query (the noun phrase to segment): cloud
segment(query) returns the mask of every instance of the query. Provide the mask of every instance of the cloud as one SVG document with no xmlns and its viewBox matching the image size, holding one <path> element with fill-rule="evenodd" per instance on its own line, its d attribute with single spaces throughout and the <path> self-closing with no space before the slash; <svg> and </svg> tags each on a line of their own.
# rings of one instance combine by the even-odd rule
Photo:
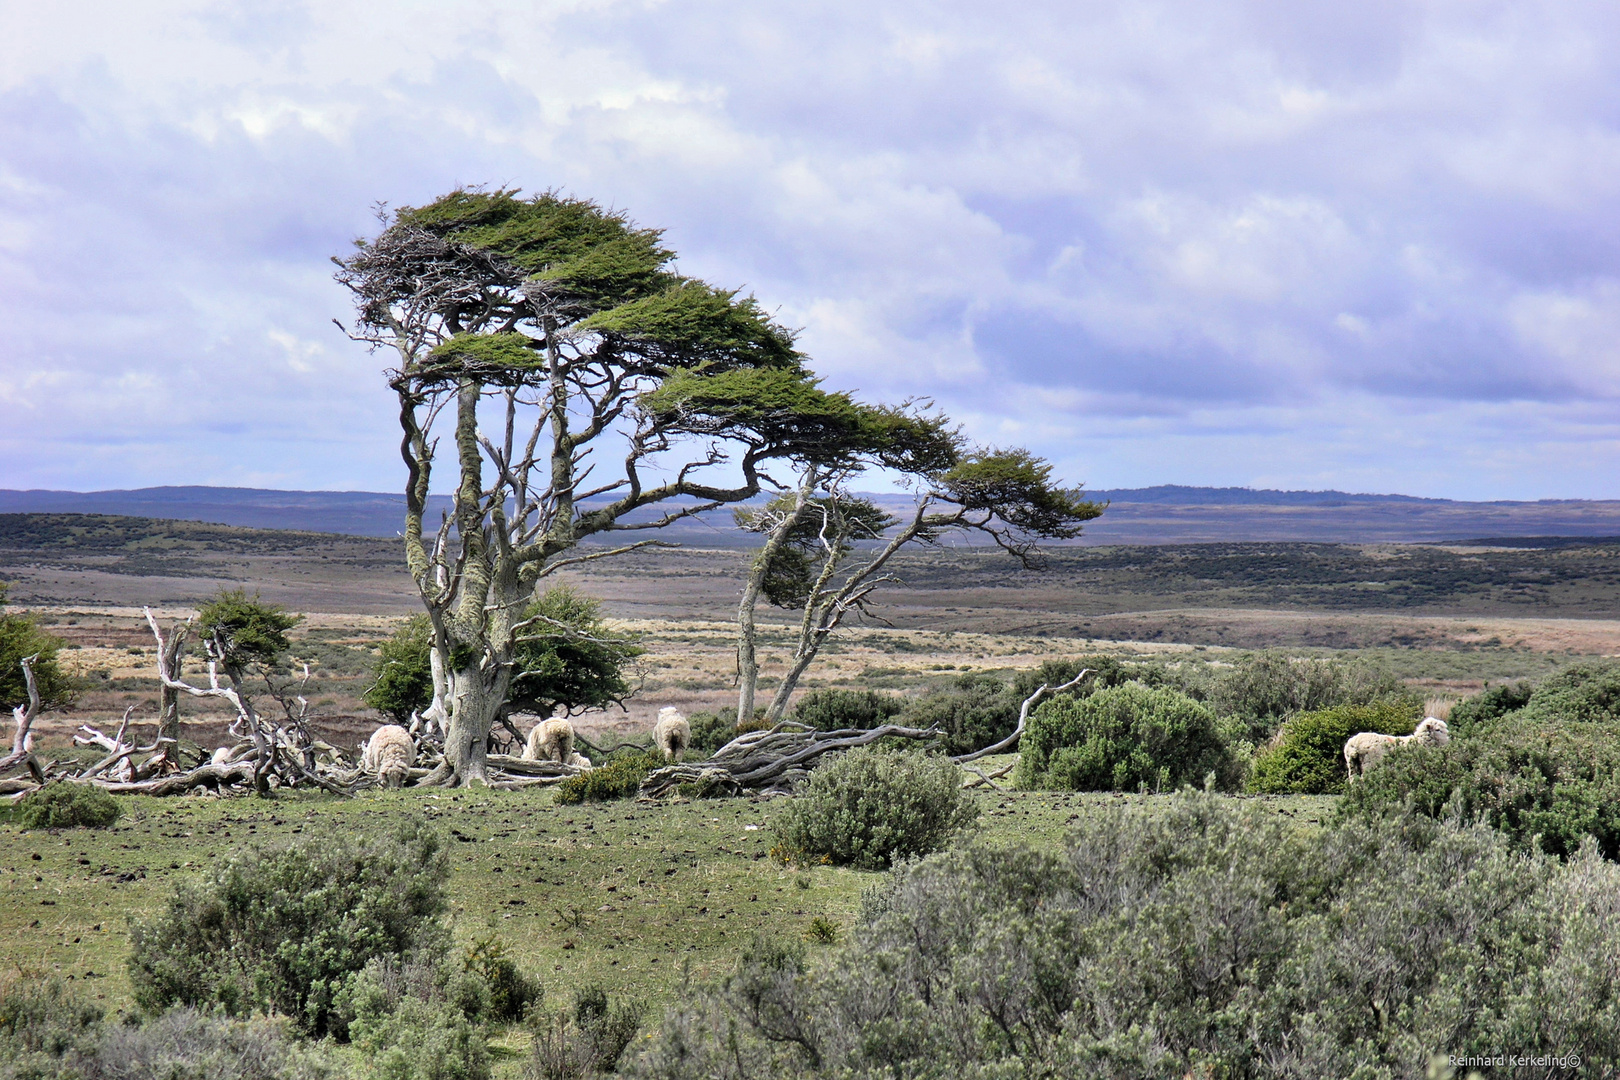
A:
<svg viewBox="0 0 1620 1080">
<path fill-rule="evenodd" d="M 0 229 L 0 399 L 8 486 L 108 487 L 155 483 L 275 481 L 293 487 L 394 488 L 399 481 L 381 364 L 330 325 L 349 311 L 326 260 L 373 227 L 372 204 L 421 202 L 457 184 L 486 182 L 583 193 L 666 229 L 686 271 L 750 290 L 793 326 L 830 383 L 887 399 L 929 394 L 985 441 L 1024 441 L 1094 487 L 1163 482 L 1349 487 L 1471 497 L 1617 496 L 1613 451 L 1620 429 L 1620 122 L 1613 105 L 1620 9 L 1592 0 L 1386 0 L 1336 7 L 1273 0 L 1037 3 L 998 8 L 964 3 L 761 5 L 725 0 L 454 4 L 260 4 L 162 0 L 135 10 L 94 3 L 15 6 L 0 16 Z"/>
</svg>

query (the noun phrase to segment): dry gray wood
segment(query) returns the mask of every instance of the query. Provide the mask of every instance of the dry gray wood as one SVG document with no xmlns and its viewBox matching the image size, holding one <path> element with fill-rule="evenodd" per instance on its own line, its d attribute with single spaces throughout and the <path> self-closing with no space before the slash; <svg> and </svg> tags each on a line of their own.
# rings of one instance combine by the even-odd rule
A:
<svg viewBox="0 0 1620 1080">
<path fill-rule="evenodd" d="M 680 784 L 691 783 L 732 794 L 785 790 L 804 774 L 808 765 L 828 753 L 868 744 L 889 737 L 929 740 L 941 735 L 937 728 L 922 729 L 890 724 L 871 729 L 847 729 L 819 731 L 785 720 L 764 731 L 743 734 L 718 750 L 708 761 L 669 765 L 653 770 L 642 782 L 639 794 L 642 798 L 660 798 L 677 789 Z"/>
<path fill-rule="evenodd" d="M 40 710 L 41 702 L 33 667 L 39 658 L 39 654 L 23 658 L 20 662 L 24 675 L 28 700 L 14 709 L 15 728 L 12 751 L 0 761 L 0 773 L 21 764 L 29 765 L 31 772 L 39 773 L 39 766 L 32 760 L 31 748 L 32 744 L 31 727 Z"/>
<path fill-rule="evenodd" d="M 1072 679 L 1056 688 L 1043 684 L 1022 703 L 1016 728 L 1010 736 L 992 745 L 968 754 L 956 756 L 951 760 L 960 765 L 965 764 L 993 754 L 1004 752 L 1018 743 L 1026 727 L 1030 712 L 1044 695 L 1061 693 L 1073 688 L 1084 678 L 1095 673 L 1094 669 L 1084 669 Z"/>
</svg>

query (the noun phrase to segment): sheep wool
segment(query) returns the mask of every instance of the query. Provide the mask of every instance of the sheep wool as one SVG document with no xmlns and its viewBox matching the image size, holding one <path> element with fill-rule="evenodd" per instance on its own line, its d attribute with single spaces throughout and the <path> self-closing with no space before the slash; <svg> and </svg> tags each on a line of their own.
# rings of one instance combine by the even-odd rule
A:
<svg viewBox="0 0 1620 1080">
<path fill-rule="evenodd" d="M 547 760 L 567 764 L 574 755 L 575 734 L 571 723 L 565 718 L 550 718 L 538 722 L 529 732 L 522 756 L 524 760 L 537 761 Z"/>
<path fill-rule="evenodd" d="M 675 708 L 666 706 L 660 709 L 658 719 L 653 728 L 653 737 L 655 745 L 663 754 L 667 760 L 672 761 L 685 752 L 691 741 L 690 727 L 686 717 Z"/>
<path fill-rule="evenodd" d="M 376 730 L 366 744 L 362 758 L 362 769 L 376 776 L 379 782 L 388 788 L 400 788 L 409 777 L 409 770 L 414 766 L 416 758 L 415 746 L 408 731 L 399 725 L 385 725 Z"/>
<path fill-rule="evenodd" d="M 1419 723 L 1411 735 L 1397 736 L 1365 731 L 1354 735 L 1346 742 L 1343 752 L 1349 777 L 1353 781 L 1377 765 L 1391 748 L 1415 742 L 1420 745 L 1443 746 L 1449 741 L 1449 731 L 1444 720 L 1430 716 Z"/>
</svg>

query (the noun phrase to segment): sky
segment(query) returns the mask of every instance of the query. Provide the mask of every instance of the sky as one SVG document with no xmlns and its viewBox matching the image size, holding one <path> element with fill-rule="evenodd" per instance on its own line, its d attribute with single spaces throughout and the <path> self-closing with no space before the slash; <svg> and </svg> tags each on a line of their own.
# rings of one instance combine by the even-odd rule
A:
<svg viewBox="0 0 1620 1080">
<path fill-rule="evenodd" d="M 588 197 L 664 230 L 684 272 L 751 293 L 798 337 L 827 386 L 884 402 L 928 395 L 980 443 L 1032 448 L 1067 481 L 1098 489 L 1169 483 L 1387 492 L 1466 499 L 1620 498 L 1620 6 L 1609 0 L 1188 0 L 764 4 L 739 0 L 525 3 L 7 2 L 0 20 L 0 487 L 85 490 L 179 484 L 394 491 L 404 482 L 384 364 L 333 326 L 353 310 L 328 261 L 377 229 L 376 206 L 418 205 L 460 185 L 502 185 Z"/>
</svg>

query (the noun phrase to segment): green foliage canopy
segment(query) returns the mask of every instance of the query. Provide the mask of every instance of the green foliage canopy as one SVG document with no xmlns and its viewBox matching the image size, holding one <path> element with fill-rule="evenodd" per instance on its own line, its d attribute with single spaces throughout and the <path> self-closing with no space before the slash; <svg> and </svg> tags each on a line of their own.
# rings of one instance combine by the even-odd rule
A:
<svg viewBox="0 0 1620 1080">
<path fill-rule="evenodd" d="M 611 628 L 603 616 L 600 602 L 568 586 L 555 586 L 522 611 L 522 622 L 529 624 L 519 632 L 514 653 L 515 668 L 511 686 L 511 709 L 547 717 L 560 710 L 565 713 L 619 704 L 636 689 L 631 679 L 636 661 L 647 652 L 634 635 Z"/>
<path fill-rule="evenodd" d="M 362 697 L 365 704 L 402 724 L 408 721 L 411 715 L 427 707 L 433 698 L 431 662 L 432 634 L 430 621 L 424 613 L 409 617 L 396 631 L 393 636 L 381 644 L 374 669 L 374 682 Z"/>
<path fill-rule="evenodd" d="M 290 613 L 284 607 L 263 601 L 257 593 L 249 596 L 245 589 L 223 589 L 199 610 L 196 623 L 198 636 L 205 642 L 217 643 L 222 652 L 219 658 L 226 668 L 240 670 L 251 664 L 276 665 L 291 647 L 286 634 L 304 618 Z"/>
<path fill-rule="evenodd" d="M 1274 742 L 1257 753 L 1248 789 L 1263 794 L 1332 794 L 1344 791 L 1348 776 L 1343 753 L 1345 742 L 1359 732 L 1411 735 L 1422 709 L 1408 702 L 1387 702 L 1370 705 L 1343 705 L 1298 715 L 1283 724 Z"/>
<path fill-rule="evenodd" d="M 1176 690 L 1127 682 L 1080 697 L 1066 697 L 1043 703 L 1030 718 L 1021 742 L 1021 754 L 1016 776 L 1019 787 L 1071 790 L 1168 791 L 1186 784 L 1202 785 L 1210 773 L 1222 788 L 1236 783 L 1235 767 L 1217 731 L 1215 716 L 1208 708 Z"/>
<path fill-rule="evenodd" d="M 8 585 L 0 581 L 0 704 L 7 712 L 28 702 L 26 680 L 20 663 L 26 657 L 37 656 L 33 669 L 42 710 L 66 707 L 74 700 L 73 682 L 61 668 L 57 657 L 63 644 L 59 639 L 40 628 L 32 617 L 5 612 Z"/>
</svg>

